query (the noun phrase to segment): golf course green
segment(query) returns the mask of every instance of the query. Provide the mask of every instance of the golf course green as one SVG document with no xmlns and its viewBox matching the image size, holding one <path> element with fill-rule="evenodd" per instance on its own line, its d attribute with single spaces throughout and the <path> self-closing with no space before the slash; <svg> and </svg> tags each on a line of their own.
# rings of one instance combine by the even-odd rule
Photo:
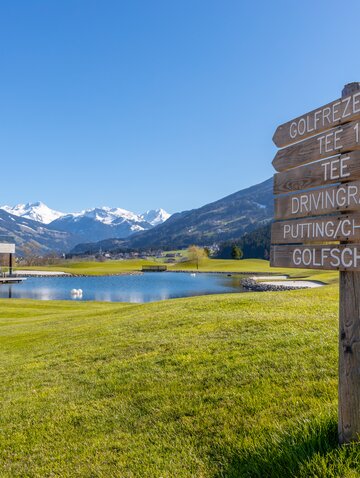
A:
<svg viewBox="0 0 360 478">
<path fill-rule="evenodd" d="M 200 266 L 200 270 L 286 273 L 296 277 L 326 282 L 324 287 L 291 291 L 216 295 L 141 304 L 58 301 L 0 300 L 0 379 L 1 398 L 0 429 L 0 477 L 134 477 L 138 478 L 239 477 L 359 477 L 360 446 L 356 444 L 339 448 L 337 442 L 338 286 L 336 273 L 270 269 L 266 261 L 207 261 Z M 141 262 L 134 264 L 69 265 L 56 270 L 98 273 L 118 273 L 140 268 Z"/>
</svg>

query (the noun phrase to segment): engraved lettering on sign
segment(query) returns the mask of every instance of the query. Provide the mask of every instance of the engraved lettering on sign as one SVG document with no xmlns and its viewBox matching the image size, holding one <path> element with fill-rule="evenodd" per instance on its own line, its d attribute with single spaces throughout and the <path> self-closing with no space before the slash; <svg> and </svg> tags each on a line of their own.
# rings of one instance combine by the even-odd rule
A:
<svg viewBox="0 0 360 478">
<path fill-rule="evenodd" d="M 290 138 L 294 140 L 298 137 L 301 137 L 319 129 L 323 129 L 331 126 L 333 123 L 342 121 L 351 116 L 360 112 L 360 92 L 335 102 L 331 106 L 326 106 L 317 110 L 291 122 L 289 130 Z"/>
<path fill-rule="evenodd" d="M 346 218 L 342 219 L 336 218 L 322 221 L 322 220 L 303 222 L 296 222 L 298 221 L 283 224 L 283 239 L 288 241 L 295 240 L 319 239 L 328 240 L 335 240 L 341 237 L 347 238 L 352 237 L 356 234 L 357 229 L 360 229 L 360 226 L 355 219 Z"/>
<path fill-rule="evenodd" d="M 324 180 L 326 181 L 339 179 L 351 176 L 349 172 L 347 172 L 348 166 L 347 162 L 349 161 L 350 157 L 348 156 L 344 156 L 339 158 L 338 158 L 322 163 L 320 166 L 324 168 Z"/>
<path fill-rule="evenodd" d="M 340 149 L 344 146 L 341 145 L 341 140 L 340 136 L 344 129 L 340 128 L 327 134 L 321 136 L 317 138 L 317 141 L 319 141 L 319 153 L 322 155 L 326 153 L 329 153 Z"/>
<path fill-rule="evenodd" d="M 322 210 L 337 209 L 354 206 L 360 204 L 359 189 L 357 185 L 350 185 L 346 187 L 342 186 L 328 190 L 324 189 L 308 192 L 291 197 L 291 214 L 304 214 L 320 212 Z"/>
<path fill-rule="evenodd" d="M 301 245 L 297 246 L 293 245 L 271 246 L 271 264 L 280 267 L 291 267 L 335 270 L 359 270 L 360 266 L 360 244 L 354 244 L 340 245 Z"/>
<path fill-rule="evenodd" d="M 321 267 L 325 267 L 328 265 L 334 268 L 356 268 L 360 266 L 360 250 L 356 247 L 346 247 L 342 248 L 338 247 L 329 247 L 313 248 L 309 247 L 295 248 L 292 254 L 292 261 L 295 266 L 314 267 L 314 268 Z"/>
</svg>

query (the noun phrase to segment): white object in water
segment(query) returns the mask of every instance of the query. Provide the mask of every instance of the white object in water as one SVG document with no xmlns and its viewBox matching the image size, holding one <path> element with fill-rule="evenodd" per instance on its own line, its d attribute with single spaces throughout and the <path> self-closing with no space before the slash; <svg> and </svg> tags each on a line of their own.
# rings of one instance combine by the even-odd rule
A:
<svg viewBox="0 0 360 478">
<path fill-rule="evenodd" d="M 78 298 L 82 297 L 83 292 L 82 289 L 72 289 L 71 291 L 71 295 L 74 297 L 80 297 Z"/>
<path fill-rule="evenodd" d="M 191 274 L 192 277 L 196 277 L 196 274 L 195 273 L 191 273 Z"/>
</svg>

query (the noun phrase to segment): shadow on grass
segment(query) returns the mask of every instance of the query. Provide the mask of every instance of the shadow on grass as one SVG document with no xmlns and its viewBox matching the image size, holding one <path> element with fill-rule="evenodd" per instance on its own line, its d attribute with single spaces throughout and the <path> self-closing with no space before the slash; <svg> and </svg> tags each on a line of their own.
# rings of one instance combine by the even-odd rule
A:
<svg viewBox="0 0 360 478">
<path fill-rule="evenodd" d="M 267 441 L 259 446 L 254 445 L 252 449 L 248 448 L 236 451 L 232 456 L 223 457 L 225 465 L 215 478 L 281 478 L 286 478 L 302 476 L 301 469 L 308 464 L 315 455 L 324 457 L 338 448 L 337 423 L 331 418 L 321 421 L 317 419 L 298 425 L 284 433 L 269 436 Z"/>
</svg>

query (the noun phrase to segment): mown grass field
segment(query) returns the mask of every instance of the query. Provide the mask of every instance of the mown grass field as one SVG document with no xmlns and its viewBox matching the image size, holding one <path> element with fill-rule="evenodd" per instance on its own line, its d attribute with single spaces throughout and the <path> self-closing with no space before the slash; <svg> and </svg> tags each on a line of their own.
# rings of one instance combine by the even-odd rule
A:
<svg viewBox="0 0 360 478">
<path fill-rule="evenodd" d="M 59 264 L 44 266 L 34 266 L 28 267 L 21 266 L 17 269 L 24 270 L 55 271 L 62 271 L 67 273 L 83 275 L 105 275 L 129 273 L 136 271 L 141 271 L 143 265 L 156 265 L 156 262 L 145 260 L 137 260 L 124 260 L 99 262 L 93 261 L 80 261 L 76 262 L 69 260 L 63 262 L 59 262 Z"/>
<path fill-rule="evenodd" d="M 324 273 L 323 279 L 332 283 L 328 286 L 313 290 L 219 295 L 146 304 L 47 302 L 24 300 L 0 300 L 0 388 L 1 402 L 0 425 L 0 477 L 6 477 L 185 477 L 340 477 L 351 478 L 360 476 L 360 446 L 356 444 L 341 448 L 337 447 L 337 336 L 338 294 L 335 274 Z"/>
</svg>

